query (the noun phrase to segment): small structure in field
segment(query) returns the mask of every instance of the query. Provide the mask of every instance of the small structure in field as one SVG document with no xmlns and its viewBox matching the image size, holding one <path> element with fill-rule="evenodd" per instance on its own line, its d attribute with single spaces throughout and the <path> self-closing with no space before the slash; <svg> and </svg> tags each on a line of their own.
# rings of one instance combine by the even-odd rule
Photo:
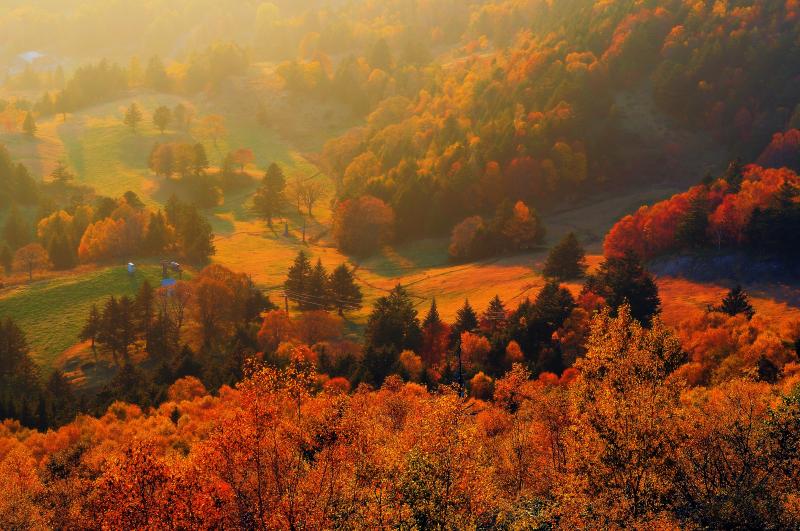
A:
<svg viewBox="0 0 800 531">
<path fill-rule="evenodd" d="M 134 275 L 136 271 L 136 267 L 134 263 L 130 262 L 127 265 L 127 271 L 130 276 Z"/>
</svg>

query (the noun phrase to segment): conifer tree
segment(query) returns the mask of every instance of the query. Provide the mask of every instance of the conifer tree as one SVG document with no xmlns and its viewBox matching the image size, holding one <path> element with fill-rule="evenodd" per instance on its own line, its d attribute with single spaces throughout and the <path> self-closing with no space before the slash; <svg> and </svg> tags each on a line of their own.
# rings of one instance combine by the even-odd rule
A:
<svg viewBox="0 0 800 531">
<path fill-rule="evenodd" d="M 37 126 L 35 122 L 34 117 L 30 111 L 26 114 L 23 125 L 23 129 L 26 134 L 31 137 L 35 137 L 37 130 Z"/>
<path fill-rule="evenodd" d="M 365 333 L 366 345 L 366 350 L 379 351 L 383 349 L 389 349 L 397 353 L 406 350 L 417 350 L 421 343 L 422 335 L 418 316 L 407 290 L 398 284 L 388 295 L 377 300 L 369 317 Z"/>
<path fill-rule="evenodd" d="M 505 325 L 506 317 L 506 309 L 498 294 L 495 297 L 491 300 L 487 309 L 482 316 L 481 327 L 493 333 L 499 328 L 501 328 Z"/>
<path fill-rule="evenodd" d="M 141 285 L 134 299 L 134 326 L 136 331 L 146 337 L 150 332 L 154 317 L 155 291 L 147 279 Z"/>
<path fill-rule="evenodd" d="M 272 222 L 274 217 L 280 213 L 285 202 L 285 191 L 286 181 L 282 170 L 277 164 L 272 163 L 269 167 L 262 180 L 262 184 L 254 196 L 253 202 L 256 213 L 267 221 L 268 226 L 272 229 Z"/>
<path fill-rule="evenodd" d="M 554 247 L 549 252 L 543 271 L 544 276 L 548 278 L 553 278 L 561 281 L 572 280 L 581 278 L 585 275 L 587 267 L 585 256 L 585 252 L 574 233 L 570 232 Z"/>
<path fill-rule="evenodd" d="M 609 257 L 600 266 L 597 272 L 587 279 L 584 289 L 592 292 L 603 297 L 611 308 L 616 309 L 627 303 L 630 307 L 630 312 L 633 317 L 645 324 L 649 324 L 654 316 L 660 312 L 660 302 L 657 285 L 639 257 L 628 250 L 623 257 Z"/>
<path fill-rule="evenodd" d="M 162 212 L 150 213 L 150 218 L 146 234 L 142 244 L 143 249 L 147 255 L 157 255 L 163 252 L 169 243 L 169 235 L 166 220 Z"/>
<path fill-rule="evenodd" d="M 435 297 L 432 300 L 431 305 L 427 314 L 423 322 L 423 328 L 428 329 L 431 327 L 440 325 L 442 323 L 438 309 Z"/>
<path fill-rule="evenodd" d="M 300 250 L 288 272 L 284 287 L 286 294 L 290 300 L 297 303 L 302 309 L 306 308 L 307 297 L 310 287 L 311 266 L 308 257 L 305 252 Z"/>
<path fill-rule="evenodd" d="M 83 328 L 80 333 L 79 338 L 83 341 L 90 340 L 93 353 L 96 349 L 96 341 L 100 332 L 101 324 L 101 316 L 96 304 L 93 304 Z"/>
<path fill-rule="evenodd" d="M 451 344 L 458 345 L 462 332 L 471 332 L 478 328 L 479 323 L 477 314 L 470 304 L 468 299 L 465 299 L 464 305 L 456 312 L 456 319 L 453 325 L 451 333 Z"/>
<path fill-rule="evenodd" d="M 326 310 L 330 307 L 330 300 L 329 279 L 328 274 L 323 265 L 320 258 L 310 273 L 309 278 L 307 295 L 309 308 L 313 309 Z"/>
<path fill-rule="evenodd" d="M 330 279 L 330 288 L 332 304 L 340 316 L 346 311 L 359 310 L 362 306 L 363 295 L 358 285 L 356 284 L 354 272 L 345 264 L 341 264 L 333 270 Z"/>
<path fill-rule="evenodd" d="M 740 285 L 737 285 L 728 292 L 721 304 L 717 309 L 721 312 L 731 316 L 742 314 L 746 316 L 748 320 L 754 316 L 755 311 L 749 301 L 749 297 Z"/>
<path fill-rule="evenodd" d="M 53 182 L 60 185 L 66 185 L 74 179 L 74 175 L 68 169 L 63 160 L 59 160 L 54 170 L 52 171 L 50 176 Z"/>
</svg>

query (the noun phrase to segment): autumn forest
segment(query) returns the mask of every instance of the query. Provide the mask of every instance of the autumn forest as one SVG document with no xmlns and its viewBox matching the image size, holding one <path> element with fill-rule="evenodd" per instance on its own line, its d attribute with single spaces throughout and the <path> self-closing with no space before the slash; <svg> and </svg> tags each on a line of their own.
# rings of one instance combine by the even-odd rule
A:
<svg viewBox="0 0 800 531">
<path fill-rule="evenodd" d="M 438 529 L 799 529 L 800 514 L 800 0 L 241 0 L 4 0 L 0 6 L 0 304 L 0 529 Z"/>
</svg>

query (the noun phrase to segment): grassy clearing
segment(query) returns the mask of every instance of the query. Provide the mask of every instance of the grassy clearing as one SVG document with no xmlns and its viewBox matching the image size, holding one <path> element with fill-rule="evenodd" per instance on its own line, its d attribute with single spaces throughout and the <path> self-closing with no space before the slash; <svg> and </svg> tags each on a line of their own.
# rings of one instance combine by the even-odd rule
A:
<svg viewBox="0 0 800 531">
<path fill-rule="evenodd" d="M 78 336 L 93 303 L 100 304 L 110 296 L 134 295 L 146 278 L 154 286 L 160 285 L 161 269 L 159 265 L 145 265 L 139 267 L 135 275 L 129 276 L 124 266 L 107 267 L 77 275 L 70 275 L 32 283 L 0 291 L 0 317 L 11 316 L 26 333 L 35 360 L 47 371 L 54 367 L 54 363 L 59 354 L 78 342 Z"/>
</svg>

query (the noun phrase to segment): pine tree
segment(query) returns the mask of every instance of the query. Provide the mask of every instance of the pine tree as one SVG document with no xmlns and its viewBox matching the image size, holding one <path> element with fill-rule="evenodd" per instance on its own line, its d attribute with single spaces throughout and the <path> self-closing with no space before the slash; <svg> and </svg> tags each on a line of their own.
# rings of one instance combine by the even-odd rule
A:
<svg viewBox="0 0 800 531">
<path fill-rule="evenodd" d="M 437 326 L 442 323 L 435 298 L 433 298 L 428 312 L 423 322 L 423 329 L 428 329 L 433 326 Z"/>
<path fill-rule="evenodd" d="M 287 278 L 284 284 L 284 288 L 288 298 L 299 305 L 301 309 L 305 309 L 310 287 L 311 266 L 308 258 L 304 251 L 300 250 L 288 272 Z"/>
<path fill-rule="evenodd" d="M 478 328 L 479 323 L 477 314 L 470 304 L 468 299 L 465 299 L 464 305 L 457 311 L 455 323 L 453 325 L 451 333 L 451 344 L 458 344 L 460 337 L 463 332 L 471 332 Z"/>
<path fill-rule="evenodd" d="M 330 306 L 330 301 L 331 297 L 329 287 L 329 279 L 328 274 L 323 265 L 320 258 L 310 273 L 308 285 L 308 291 L 307 295 L 309 308 L 314 309 L 327 310 Z"/>
<path fill-rule="evenodd" d="M 35 137 L 37 130 L 37 126 L 35 122 L 34 118 L 30 110 L 26 115 L 23 125 L 23 129 L 26 134 L 31 137 Z"/>
<path fill-rule="evenodd" d="M 162 253 L 169 243 L 169 235 L 165 217 L 160 210 L 159 212 L 150 214 L 150 218 L 146 234 L 142 244 L 144 252 L 149 255 L 158 255 Z"/>
<path fill-rule="evenodd" d="M 631 252 L 627 252 L 623 257 L 610 257 L 601 265 L 596 273 L 588 278 L 584 289 L 592 292 L 603 297 L 611 308 L 615 310 L 627 302 L 630 306 L 631 315 L 642 323 L 649 325 L 653 317 L 660 312 L 660 302 L 657 285 L 639 257 Z"/>
<path fill-rule="evenodd" d="M 134 329 L 140 334 L 146 337 L 150 332 L 154 317 L 154 312 L 155 292 L 148 280 L 145 280 L 140 287 L 134 299 Z"/>
<path fill-rule="evenodd" d="M 740 285 L 737 285 L 727 293 L 717 310 L 731 316 L 742 314 L 746 316 L 748 320 L 754 316 L 755 311 L 749 301 L 749 297 Z"/>
<path fill-rule="evenodd" d="M 398 284 L 388 295 L 377 300 L 370 315 L 365 332 L 365 349 L 377 351 L 383 349 L 390 349 L 396 353 L 406 350 L 418 350 L 421 343 L 422 335 L 417 312 L 406 289 Z"/>
<path fill-rule="evenodd" d="M 137 104 L 133 102 L 126 111 L 123 122 L 126 125 L 131 128 L 131 130 L 135 132 L 138 124 L 142 121 L 142 114 Z"/>
<path fill-rule="evenodd" d="M 362 306 L 363 295 L 360 288 L 356 283 L 354 271 L 349 268 L 346 264 L 339 264 L 333 271 L 330 277 L 330 289 L 333 307 L 337 309 L 340 316 L 346 311 L 359 310 Z"/>
<path fill-rule="evenodd" d="M 548 278 L 553 278 L 561 281 L 572 280 L 581 278 L 585 275 L 587 267 L 585 256 L 585 252 L 574 233 L 570 232 L 554 247 L 549 252 L 543 271 L 543 275 Z"/>
<path fill-rule="evenodd" d="M 262 181 L 262 185 L 256 192 L 253 199 L 253 203 L 257 214 L 266 220 L 269 227 L 272 228 L 272 223 L 273 217 L 280 213 L 285 202 L 285 191 L 286 181 L 282 170 L 277 164 L 272 163 L 269 167 Z"/>
<path fill-rule="evenodd" d="M 56 167 L 51 173 L 50 176 L 53 182 L 62 186 L 67 184 L 74 179 L 74 175 L 70 171 L 62 160 L 58 160 Z"/>
<path fill-rule="evenodd" d="M 496 295 L 491 301 L 487 309 L 482 316 L 482 326 L 492 332 L 504 326 L 506 321 L 506 309 L 499 296 L 500 295 Z"/>
</svg>

